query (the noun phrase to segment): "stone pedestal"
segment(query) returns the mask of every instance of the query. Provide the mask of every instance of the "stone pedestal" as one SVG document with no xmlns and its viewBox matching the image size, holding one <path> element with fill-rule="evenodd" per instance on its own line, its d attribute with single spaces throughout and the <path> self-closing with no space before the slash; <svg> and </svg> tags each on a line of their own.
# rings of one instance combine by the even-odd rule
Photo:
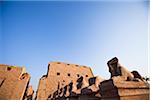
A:
<svg viewBox="0 0 150 100">
<path fill-rule="evenodd" d="M 102 100 L 149 100 L 149 96 L 150 92 L 149 88 L 149 84 L 144 82 L 128 81 L 113 81 L 113 79 L 108 80 L 104 81 L 103 81 L 100 86 L 100 92 Z"/>
</svg>

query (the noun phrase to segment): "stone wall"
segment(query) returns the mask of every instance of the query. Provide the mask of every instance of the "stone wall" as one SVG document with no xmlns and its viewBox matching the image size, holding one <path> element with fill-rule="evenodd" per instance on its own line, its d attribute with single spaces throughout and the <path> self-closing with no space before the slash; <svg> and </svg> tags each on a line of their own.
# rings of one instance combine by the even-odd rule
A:
<svg viewBox="0 0 150 100">
<path fill-rule="evenodd" d="M 23 67 L 19 67 L 7 65 L 2 65 L 1 63 L 0 68 L 0 100 L 22 100 L 25 96 L 26 89 L 28 86 L 30 78 L 30 75 L 29 74 L 25 72 L 25 68 Z"/>
<path fill-rule="evenodd" d="M 76 100 L 86 100 L 87 97 L 88 99 L 89 100 L 96 100 L 101 98 L 99 91 L 99 86 L 101 81 L 102 81 L 104 80 L 99 77 L 92 77 L 87 80 L 89 81 L 85 81 L 83 77 L 81 75 L 81 77 L 77 79 L 75 83 L 71 82 L 67 85 L 63 87 L 62 87 L 56 91 L 48 97 L 48 100 L 58 100 L 71 99 L 75 99 L 76 97 Z"/>
<path fill-rule="evenodd" d="M 33 97 L 34 91 L 31 85 L 29 86 L 28 87 L 25 94 L 24 99 L 25 100 L 33 100 Z"/>
<path fill-rule="evenodd" d="M 48 70 L 47 75 L 45 75 L 40 79 L 38 88 L 37 93 L 36 99 L 39 100 L 45 100 L 56 91 L 61 88 L 67 85 L 71 82 L 75 83 L 76 82 L 78 78 L 82 76 L 83 77 L 85 81 L 89 81 L 87 80 L 91 77 L 93 77 L 93 74 L 90 68 L 90 67 L 78 65 L 73 64 L 69 64 L 60 62 L 52 62 L 48 64 Z"/>
</svg>

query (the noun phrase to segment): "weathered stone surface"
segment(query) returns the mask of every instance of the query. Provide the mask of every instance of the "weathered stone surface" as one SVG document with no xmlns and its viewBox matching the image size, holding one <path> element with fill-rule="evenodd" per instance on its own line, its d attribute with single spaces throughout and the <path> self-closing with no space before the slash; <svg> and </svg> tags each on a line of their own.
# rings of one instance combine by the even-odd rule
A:
<svg viewBox="0 0 150 100">
<path fill-rule="evenodd" d="M 25 98 L 24 100 L 32 100 L 33 98 L 34 91 L 32 87 L 33 86 L 28 86 L 26 93 Z"/>
<path fill-rule="evenodd" d="M 100 87 L 100 92 L 102 100 L 142 100 L 149 100 L 150 91 L 149 90 L 150 85 L 149 83 L 144 81 L 141 76 L 137 71 L 133 71 L 132 73 L 126 69 L 118 63 L 118 58 L 114 58 L 107 62 L 109 69 L 110 74 L 111 72 L 111 79 L 107 80 L 106 80 L 102 82 L 101 83 L 99 87 Z"/>
<path fill-rule="evenodd" d="M 47 98 L 50 100 L 53 99 L 51 100 L 59 99 L 57 100 L 70 99 L 68 100 L 75 98 L 77 99 L 75 100 L 86 100 L 88 97 L 88 100 L 96 100 L 101 97 L 99 91 L 99 86 L 98 88 L 99 84 L 97 87 L 96 83 L 97 79 L 98 81 L 102 81 L 103 80 L 98 77 L 95 77 L 89 78 L 89 82 L 91 79 L 96 79 L 94 80 L 93 80 L 92 84 L 86 83 L 86 85 L 84 85 L 84 81 L 83 77 L 80 77 L 79 80 L 78 78 L 76 83 L 72 83 L 72 82 L 68 85 L 67 85 L 64 87 L 60 89 L 59 89 L 52 94 L 51 97 Z M 76 87 L 73 91 L 72 87 L 73 89 L 73 84 L 75 88 Z M 66 90 L 62 92 L 61 90 Z M 74 85 L 75 84 L 77 85 Z M 79 85 L 81 86 L 78 86 Z"/>
<path fill-rule="evenodd" d="M 30 75 L 29 74 L 25 72 L 25 68 L 23 67 L 18 67 L 7 65 L 0 64 L 0 100 L 20 100 L 24 99 L 26 90 L 28 86 L 30 78 Z"/>
<path fill-rule="evenodd" d="M 90 68 L 90 67 L 72 64 L 70 64 L 59 62 L 52 62 L 48 64 L 48 69 L 47 74 L 42 77 L 39 82 L 38 89 L 36 95 L 36 100 L 142 100 L 149 100 L 150 90 L 149 91 L 150 85 L 147 81 L 146 82 L 143 78 L 139 73 L 140 72 L 134 71 L 130 72 L 124 67 L 120 64 L 118 58 L 115 57 L 109 61 L 108 62 L 109 71 L 111 74 L 111 78 L 107 80 L 102 79 L 102 78 L 97 76 L 95 77 L 92 72 Z M 32 100 L 34 91 L 33 92 L 32 86 L 29 86 L 30 74 L 26 73 L 25 68 L 21 67 L 17 67 L 8 65 L 4 65 L 0 64 L 0 100 Z"/>
<path fill-rule="evenodd" d="M 92 72 L 90 68 L 91 67 L 82 66 L 73 64 L 69 64 L 60 62 L 50 62 L 48 66 L 48 71 L 47 75 L 44 76 L 40 79 L 38 88 L 36 98 L 36 100 L 43 100 L 60 98 L 58 99 L 70 98 L 71 96 L 72 100 L 74 98 L 79 98 L 79 95 L 84 94 L 86 94 L 90 91 L 88 90 L 93 91 L 92 93 L 93 93 L 98 90 L 96 86 L 98 86 L 100 81 L 101 81 L 100 78 L 96 77 L 94 82 L 96 82 L 92 84 L 92 82 L 90 87 L 89 84 L 89 79 L 93 77 L 94 77 Z M 89 93 L 91 94 L 91 92 Z M 95 85 L 96 84 L 98 85 Z"/>
<path fill-rule="evenodd" d="M 141 98 L 143 98 L 142 100 L 149 100 L 149 93 L 150 95 L 149 87 L 150 85 L 147 83 L 143 82 L 127 81 L 115 81 L 112 79 L 109 80 L 101 82 L 100 89 L 100 93 L 102 97 L 103 100 L 113 100 L 111 99 L 116 100 L 141 100 Z"/>
<path fill-rule="evenodd" d="M 118 78 L 122 79 L 123 80 L 133 80 L 134 76 L 134 75 L 123 66 L 119 63 L 119 61 L 117 57 L 115 57 L 113 58 L 107 62 L 108 68 L 109 66 L 109 71 L 111 74 L 111 78 L 118 76 Z"/>
<path fill-rule="evenodd" d="M 118 58 L 115 57 L 109 61 L 108 62 L 109 71 L 111 74 L 111 78 L 107 80 L 103 80 L 102 78 L 98 77 L 94 77 L 90 68 L 88 67 L 78 65 L 56 62 L 49 63 L 47 75 L 45 75 L 40 79 L 39 83 L 38 92 L 37 90 L 36 100 L 142 100 L 149 100 L 149 84 L 143 80 L 142 76 L 136 71 L 131 72 L 129 71 L 124 67 L 120 64 Z"/>
</svg>

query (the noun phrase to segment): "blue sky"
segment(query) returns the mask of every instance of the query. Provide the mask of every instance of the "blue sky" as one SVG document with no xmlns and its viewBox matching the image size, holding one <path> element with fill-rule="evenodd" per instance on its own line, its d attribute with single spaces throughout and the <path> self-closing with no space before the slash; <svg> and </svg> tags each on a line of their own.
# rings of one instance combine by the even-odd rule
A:
<svg viewBox="0 0 150 100">
<path fill-rule="evenodd" d="M 65 2 L 61 1 L 57 2 L 48 1 L 42 2 L 41 1 L 35 2 L 34 1 L 28 2 L 0 2 L 0 11 L 1 9 L 0 16 L 0 63 L 7 64 L 22 66 L 25 66 L 27 70 L 31 75 L 31 83 L 36 90 L 39 78 L 47 72 L 47 68 L 48 62 L 53 61 L 59 61 L 83 65 L 91 66 L 94 74 L 106 78 L 110 77 L 106 63 L 110 59 L 115 56 L 117 56 L 122 64 L 131 71 L 133 70 L 137 70 L 144 76 L 148 76 L 148 12 L 147 3 L 142 1 L 114 2 L 106 2 L 102 1 L 92 2 Z"/>
</svg>

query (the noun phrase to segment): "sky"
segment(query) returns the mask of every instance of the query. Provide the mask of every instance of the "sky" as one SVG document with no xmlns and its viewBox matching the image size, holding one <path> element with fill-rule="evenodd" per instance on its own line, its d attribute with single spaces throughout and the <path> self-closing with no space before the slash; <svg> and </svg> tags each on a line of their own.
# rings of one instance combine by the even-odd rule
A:
<svg viewBox="0 0 150 100">
<path fill-rule="evenodd" d="M 30 83 L 36 91 L 37 85 L 38 87 L 39 78 L 47 72 L 47 66 L 49 62 L 53 61 L 57 61 L 76 64 L 90 66 L 95 76 L 100 76 L 106 79 L 110 78 L 110 73 L 108 72 L 107 61 L 114 57 L 118 57 L 121 64 L 125 66 L 129 71 L 136 70 L 143 76 L 149 76 L 148 53 L 148 8 L 148 2 L 140 0 L 135 1 L 121 1 L 123 2 L 115 1 L 94 1 L 96 2 L 88 1 L 54 1 L 21 1 L 23 2 L 16 1 L 10 1 L 0 2 L 0 64 L 7 64 L 19 66 L 25 66 L 27 71 L 31 75 L 31 79 Z"/>
</svg>

